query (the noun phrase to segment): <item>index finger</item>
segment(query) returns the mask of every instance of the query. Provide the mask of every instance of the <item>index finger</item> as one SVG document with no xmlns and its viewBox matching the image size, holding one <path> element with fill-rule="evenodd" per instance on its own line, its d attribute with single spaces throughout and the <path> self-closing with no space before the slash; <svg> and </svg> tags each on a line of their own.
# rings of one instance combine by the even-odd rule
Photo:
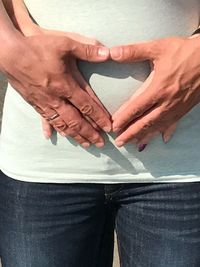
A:
<svg viewBox="0 0 200 267">
<path fill-rule="evenodd" d="M 80 111 L 83 115 L 88 117 L 94 121 L 98 126 L 106 132 L 110 132 L 112 127 L 111 122 L 111 118 L 107 111 L 97 103 L 95 101 L 87 92 L 81 89 L 77 83 L 73 78 L 69 76 L 67 80 L 66 88 L 64 88 L 63 95 L 63 97 L 68 99 L 76 108 L 80 110 Z M 71 95 L 68 94 L 69 90 L 69 86 L 70 88 Z"/>
<path fill-rule="evenodd" d="M 113 118 L 113 131 L 116 132 L 124 128 L 127 124 L 143 115 L 156 105 L 160 99 L 158 93 L 156 93 L 154 89 L 156 88 L 156 82 L 152 80 L 152 83 L 140 93 L 135 97 L 131 99 L 121 111 L 122 112 L 117 112 L 117 117 L 115 113 L 115 115 Z"/>
</svg>

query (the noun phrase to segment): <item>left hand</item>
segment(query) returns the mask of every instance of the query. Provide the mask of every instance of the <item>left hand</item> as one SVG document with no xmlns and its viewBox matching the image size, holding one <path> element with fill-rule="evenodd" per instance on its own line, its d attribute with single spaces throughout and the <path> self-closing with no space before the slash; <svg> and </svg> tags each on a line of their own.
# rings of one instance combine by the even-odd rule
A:
<svg viewBox="0 0 200 267">
<path fill-rule="evenodd" d="M 174 37 L 170 38 L 160 39 L 143 43 L 135 44 L 124 46 L 113 47 L 110 51 L 112 59 L 119 62 L 130 62 L 150 60 L 152 64 L 152 71 L 150 75 L 139 90 L 112 116 L 113 122 L 113 131 L 120 133 L 115 141 L 117 146 L 122 146 L 130 141 L 139 144 L 144 144 L 145 140 L 149 139 L 160 133 L 166 133 L 174 130 L 179 119 L 187 113 L 196 105 L 200 102 L 200 42 L 200 38 L 188 38 Z"/>
</svg>

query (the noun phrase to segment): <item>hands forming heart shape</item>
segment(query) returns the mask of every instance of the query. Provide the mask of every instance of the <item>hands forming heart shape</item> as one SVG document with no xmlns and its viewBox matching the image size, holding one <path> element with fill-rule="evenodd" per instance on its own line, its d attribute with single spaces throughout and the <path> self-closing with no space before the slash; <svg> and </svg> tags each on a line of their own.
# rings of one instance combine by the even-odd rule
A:
<svg viewBox="0 0 200 267">
<path fill-rule="evenodd" d="M 119 62 L 132 62 L 150 60 L 152 68 L 151 73 L 147 79 L 131 98 L 125 103 L 111 116 L 112 130 L 118 134 L 115 141 L 116 145 L 120 147 L 128 143 L 133 143 L 138 145 L 141 152 L 149 142 L 157 135 L 162 134 L 163 142 L 168 142 L 177 127 L 178 120 L 193 108 L 200 100 L 200 95 L 198 91 L 200 80 L 198 76 L 200 72 L 199 55 L 200 38 L 183 38 L 177 37 L 175 38 L 168 38 L 151 41 L 143 43 L 114 47 L 110 49 L 110 59 Z M 80 76 L 76 79 L 82 84 L 84 88 L 88 88 L 88 92 L 93 98 L 96 95 L 91 95 L 92 90 Z M 43 119 L 43 129 L 51 136 L 51 126 Z"/>
<path fill-rule="evenodd" d="M 10 83 L 35 110 L 42 115 L 43 130 L 46 137 L 50 137 L 54 129 L 63 136 L 69 136 L 73 138 L 85 148 L 94 143 L 98 148 L 104 146 L 104 141 L 99 130 L 109 131 L 117 132 L 116 145 L 120 147 L 130 142 L 138 145 L 140 152 L 157 134 L 161 134 L 165 143 L 169 140 L 176 128 L 177 122 L 200 101 L 199 87 L 200 83 L 199 75 L 200 71 L 200 38 L 189 38 L 177 37 L 160 39 L 142 43 L 107 48 L 95 40 L 76 34 L 39 28 L 38 32 L 33 36 L 23 36 L 13 47 L 9 47 L 10 58 L 5 59 L 1 54 L 1 69 L 7 76 Z M 79 71 L 76 63 L 77 59 L 95 62 L 103 62 L 111 59 L 120 63 L 150 60 L 152 68 L 151 74 L 133 96 L 112 115 L 108 113 Z M 57 114 L 53 120 L 48 119 Z"/>
</svg>

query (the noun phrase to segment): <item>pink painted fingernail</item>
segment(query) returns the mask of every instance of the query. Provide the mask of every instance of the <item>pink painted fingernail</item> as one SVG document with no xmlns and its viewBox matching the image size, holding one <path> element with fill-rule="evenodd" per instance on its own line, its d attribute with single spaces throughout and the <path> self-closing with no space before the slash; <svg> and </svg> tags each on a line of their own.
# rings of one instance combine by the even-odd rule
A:
<svg viewBox="0 0 200 267">
<path fill-rule="evenodd" d="M 147 144 L 140 144 L 138 147 L 138 152 L 141 152 L 146 148 Z"/>
</svg>

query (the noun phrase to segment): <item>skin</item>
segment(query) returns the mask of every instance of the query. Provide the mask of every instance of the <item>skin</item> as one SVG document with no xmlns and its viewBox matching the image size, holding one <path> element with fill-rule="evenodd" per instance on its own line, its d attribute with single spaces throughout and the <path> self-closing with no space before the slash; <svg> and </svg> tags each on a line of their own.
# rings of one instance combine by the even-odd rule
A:
<svg viewBox="0 0 200 267">
<path fill-rule="evenodd" d="M 107 111 L 83 88 L 82 89 L 76 79 L 83 82 L 76 66 L 76 60 L 80 59 L 93 62 L 101 62 L 107 60 L 109 56 L 109 50 L 101 45 L 97 44 L 90 44 L 77 41 L 66 34 L 60 35 L 50 31 L 46 34 L 37 34 L 33 36 L 25 36 L 16 32 L 16 31 L 8 19 L 7 15 L 2 5 L 1 13 L 4 11 L 1 18 L 6 28 L 1 30 L 1 37 L 4 43 L 0 52 L 0 69 L 7 77 L 9 82 L 22 97 L 46 120 L 57 112 L 60 116 L 49 123 L 63 136 L 70 136 L 85 147 L 88 147 L 90 143 L 94 144 L 98 147 L 104 146 L 104 141 L 96 127 L 94 127 L 94 120 L 97 126 L 107 132 L 111 131 L 111 126 L 110 117 Z M 38 69 L 38 61 L 40 66 Z"/>
<path fill-rule="evenodd" d="M 151 60 L 152 64 L 152 72 L 144 84 L 137 91 L 130 100 L 125 103 L 112 117 L 114 131 L 118 133 L 118 137 L 116 140 L 116 145 L 121 146 L 129 142 L 136 144 L 140 147 L 150 142 L 151 139 L 161 133 L 163 137 L 163 142 L 168 142 L 172 136 L 176 128 L 177 122 L 179 120 L 168 120 L 168 118 L 164 121 L 162 115 L 158 121 L 146 121 L 149 117 L 146 113 L 150 111 L 150 107 L 153 111 L 152 103 L 153 105 L 155 99 L 151 97 L 145 92 L 149 92 L 154 85 L 155 77 L 160 77 L 160 81 L 165 70 L 166 78 L 168 75 L 169 79 L 165 79 L 165 84 L 160 84 L 157 88 L 168 87 L 172 87 L 172 83 L 170 71 L 170 59 L 169 62 L 169 71 L 168 71 L 163 53 L 159 54 L 160 63 L 158 68 L 158 58 L 155 57 L 162 48 L 164 52 L 166 51 L 170 55 L 171 51 L 171 62 L 174 57 L 176 50 L 174 52 L 173 49 L 180 38 L 169 38 L 162 40 L 158 40 L 143 44 L 115 47 L 110 50 L 110 55 L 112 59 L 122 63 L 125 62 L 130 62 L 146 60 Z M 27 11 L 21 0 L 4 0 L 7 9 L 10 16 L 15 24 L 16 28 L 20 28 L 27 35 L 37 34 L 38 28 L 32 21 L 28 15 Z M 81 76 L 77 75 L 75 78 L 77 82 L 85 88 L 90 95 L 95 97 L 94 93 Z M 44 133 L 47 138 L 52 134 L 52 127 L 44 118 L 42 121 Z M 161 94 L 164 90 L 155 91 L 155 97 Z M 119 58 L 114 54 L 117 53 L 122 49 L 122 54 Z M 146 102 L 150 102 L 145 109 L 144 102 L 144 96 Z M 172 43 L 168 50 L 164 48 L 170 43 Z M 43 34 L 47 34 L 47 30 L 41 29 Z M 79 36 L 79 41 L 81 41 L 85 38 Z M 180 67 L 179 73 L 174 73 L 178 75 L 182 72 Z M 184 57 L 180 57 L 179 63 Z M 159 78 L 155 78 L 158 82 L 159 85 Z M 64 34 L 61 32 L 57 32 L 57 34 Z M 161 43 L 166 45 L 160 47 Z M 154 56 L 152 50 L 156 51 Z M 142 53 L 141 55 L 137 56 L 137 53 Z M 55 34 L 56 30 L 51 32 Z M 93 121 L 93 126 L 95 129 L 95 125 Z M 142 51 L 142 47 L 146 47 Z M 165 66 L 164 72 L 163 70 L 163 66 Z M 76 69 L 73 73 L 77 73 Z M 136 55 L 132 56 L 134 52 Z M 160 121 L 162 122 L 160 127 Z M 74 38 L 76 39 L 78 35 Z M 141 50 L 141 52 L 136 52 Z"/>
<path fill-rule="evenodd" d="M 130 141 L 139 144 L 143 143 L 160 133 L 164 133 L 171 128 L 175 128 L 177 122 L 195 106 L 200 102 L 200 89 L 199 91 L 200 81 L 199 77 L 200 71 L 200 62 L 199 64 L 200 52 L 199 48 L 200 44 L 199 34 L 194 38 L 168 38 L 156 40 L 144 43 L 126 45 L 111 48 L 110 52 L 112 59 L 118 62 L 132 62 L 150 60 L 152 64 L 152 70 L 151 74 L 144 84 L 139 93 L 135 95 L 126 103 L 112 116 L 113 122 L 113 130 L 119 133 L 115 141 L 117 146 L 121 147 Z"/>
</svg>

